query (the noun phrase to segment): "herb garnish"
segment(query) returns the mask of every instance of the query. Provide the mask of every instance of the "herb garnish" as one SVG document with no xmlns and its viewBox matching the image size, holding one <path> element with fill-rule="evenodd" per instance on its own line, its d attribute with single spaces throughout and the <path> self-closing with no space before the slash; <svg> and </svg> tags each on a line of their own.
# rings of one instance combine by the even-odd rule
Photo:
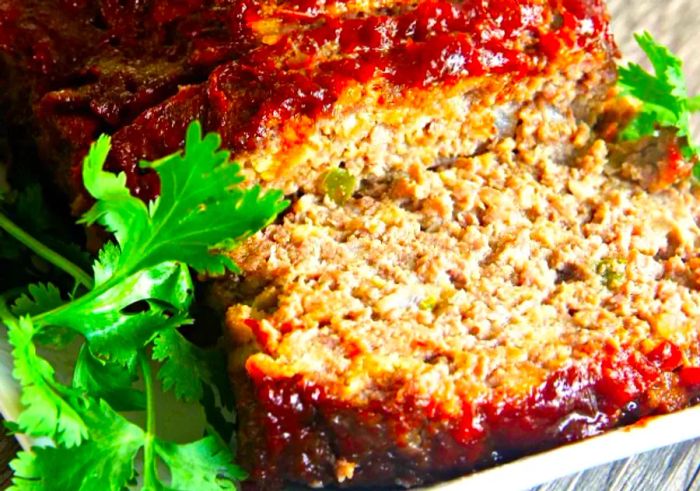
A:
<svg viewBox="0 0 700 491">
<path fill-rule="evenodd" d="M 0 318 L 7 326 L 14 362 L 13 374 L 21 384 L 23 411 L 13 426 L 14 431 L 36 437 L 47 437 L 30 452 L 22 452 L 12 463 L 14 489 L 91 490 L 120 490 L 138 483 L 145 489 L 209 490 L 232 489 L 245 475 L 234 463 L 229 448 L 211 427 L 200 440 L 183 445 L 161 440 L 156 433 L 155 381 L 152 366 L 159 364 L 157 375 L 165 390 L 172 390 L 177 398 L 188 401 L 199 400 L 212 377 L 205 352 L 185 340 L 177 328 L 190 322 L 188 311 L 194 297 L 189 267 L 201 273 L 220 273 L 237 268 L 223 251 L 271 222 L 287 205 L 278 191 L 262 192 L 259 187 L 242 189 L 240 167 L 229 161 L 230 153 L 220 150 L 220 138 L 213 133 L 202 137 L 200 123 L 194 122 L 187 130 L 184 152 L 140 165 L 156 170 L 161 180 L 161 195 L 148 205 L 129 194 L 124 174 L 116 175 L 102 170 L 110 147 L 110 137 L 102 136 L 91 146 L 83 167 L 84 186 L 97 201 L 81 220 L 87 224 L 98 223 L 114 234 L 116 241 L 107 243 L 99 253 L 91 275 L 34 239 L 0 213 L 0 227 L 50 262 L 72 275 L 78 285 L 75 294 L 64 294 L 53 284 L 34 284 L 8 308 L 7 299 L 0 298 Z M 71 383 L 60 383 L 51 364 L 36 351 L 39 344 L 48 342 L 65 350 L 69 339 L 83 336 Z M 145 429 L 125 418 L 119 411 L 146 410 Z M 137 476 L 135 460 L 143 452 L 143 468 Z"/>
<path fill-rule="evenodd" d="M 692 141 L 690 122 L 692 113 L 700 111 L 700 96 L 689 97 L 683 69 L 683 62 L 666 47 L 657 42 L 649 32 L 635 34 L 635 39 L 647 56 L 653 67 L 654 74 L 643 69 L 640 65 L 633 63 L 618 68 L 619 77 L 618 84 L 622 95 L 634 97 L 642 103 L 641 110 L 620 135 L 623 140 L 636 140 L 642 137 L 654 135 L 659 128 L 674 128 L 678 137 L 686 141 L 681 150 L 684 158 L 697 161 L 700 156 L 700 149 Z M 700 180 L 700 164 L 696 162 L 693 173 Z"/>
</svg>

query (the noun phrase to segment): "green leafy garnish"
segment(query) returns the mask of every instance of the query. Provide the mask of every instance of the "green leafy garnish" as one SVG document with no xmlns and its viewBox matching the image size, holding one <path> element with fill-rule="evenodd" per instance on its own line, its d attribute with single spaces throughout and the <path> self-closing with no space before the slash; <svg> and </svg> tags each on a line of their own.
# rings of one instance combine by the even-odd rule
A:
<svg viewBox="0 0 700 491">
<path fill-rule="evenodd" d="M 210 253 L 223 241 L 244 238 L 268 224 L 284 207 L 280 192 L 261 193 L 259 186 L 245 190 L 238 186 L 243 180 L 239 166 L 229 161 L 230 153 L 219 149 L 221 139 L 213 133 L 202 138 L 200 125 L 196 123 L 188 127 L 184 152 L 171 155 L 152 163 L 142 162 L 141 167 L 156 169 L 161 181 L 161 195 L 148 206 L 131 195 L 125 184 L 125 175 L 115 175 L 102 170 L 109 147 L 109 137 L 100 137 L 85 161 L 84 180 L 87 189 L 99 202 L 85 215 L 84 223 L 98 222 L 114 233 L 121 250 L 116 266 L 117 274 L 125 274 L 169 261 L 179 261 L 201 272 L 219 273 L 236 268 L 227 254 Z"/>
<path fill-rule="evenodd" d="M 619 79 L 618 84 L 622 95 L 634 97 L 642 103 L 641 110 L 623 131 L 620 137 L 625 140 L 636 140 L 645 136 L 654 135 L 659 128 L 670 128 L 675 130 L 678 137 L 686 142 L 681 148 L 684 158 L 691 160 L 698 159 L 700 152 L 692 140 L 690 126 L 691 114 L 700 110 L 700 96 L 689 98 L 683 68 L 683 62 L 667 48 L 656 41 L 648 32 L 634 35 L 637 42 L 646 54 L 654 69 L 653 75 L 634 62 L 619 68 Z M 698 164 L 693 172 L 697 174 Z"/>
<path fill-rule="evenodd" d="M 61 291 L 54 285 L 38 283 L 29 285 L 26 292 L 21 295 L 15 302 L 12 307 L 12 313 L 18 317 L 26 315 L 37 315 L 47 310 L 57 308 L 66 302 L 61 297 Z"/>
<path fill-rule="evenodd" d="M 136 377 L 117 363 L 104 362 L 93 355 L 85 343 L 80 350 L 75 365 L 72 383 L 73 387 L 83 390 L 95 398 L 102 399 L 110 405 L 115 411 L 134 411 L 146 409 L 146 400 L 144 392 L 133 387 Z"/>
<path fill-rule="evenodd" d="M 137 454 L 144 441 L 144 433 L 142 429 L 131 423 L 115 412 L 104 402 L 90 401 L 82 410 L 85 425 L 89 428 L 90 438 L 80 445 L 71 447 L 59 446 L 55 447 L 47 446 L 34 447 L 31 452 L 20 452 L 18 456 L 10 465 L 14 472 L 13 489 L 20 490 L 91 490 L 122 491 L 135 475 L 134 462 Z"/>
<path fill-rule="evenodd" d="M 208 365 L 204 362 L 205 354 L 197 347 L 190 343 L 177 330 L 167 330 L 159 333 L 155 339 L 152 353 L 153 359 L 163 362 L 157 375 L 166 390 L 173 390 L 178 398 L 186 401 L 199 400 L 203 397 L 203 380 L 212 380 Z"/>
<path fill-rule="evenodd" d="M 156 453 L 169 468 L 171 475 L 171 488 L 189 490 L 212 489 L 230 490 L 234 488 L 232 481 L 242 480 L 246 477 L 242 471 L 231 464 L 230 453 L 221 450 L 226 447 L 217 435 L 209 435 L 202 439 L 186 445 L 178 445 L 160 440 L 156 441 Z"/>
<path fill-rule="evenodd" d="M 83 167 L 83 182 L 96 201 L 81 221 L 87 224 L 98 223 L 114 234 L 115 240 L 104 245 L 94 263 L 92 276 L 0 214 L 0 228 L 40 256 L 72 276 L 81 287 L 67 294 L 51 283 L 31 284 L 9 307 L 0 296 L 0 319 L 8 328 L 8 339 L 13 349 L 14 373 L 22 388 L 23 411 L 15 424 L 16 431 L 51 441 L 21 454 L 13 463 L 15 489 L 88 490 L 121 490 L 138 482 L 146 489 L 207 490 L 233 489 L 244 473 L 234 465 L 230 449 L 211 427 L 199 441 L 183 444 L 164 441 L 157 436 L 154 399 L 157 389 L 151 365 L 159 365 L 157 373 L 163 390 L 172 391 L 179 400 L 202 401 L 216 383 L 209 354 L 183 337 L 178 328 L 191 322 L 189 312 L 193 299 L 193 285 L 189 267 L 204 275 L 236 269 L 224 247 L 239 242 L 271 222 L 287 205 L 280 192 L 240 187 L 243 180 L 239 166 L 229 161 L 229 153 L 219 149 L 221 139 L 215 134 L 202 135 L 200 124 L 195 122 L 188 127 L 184 151 L 140 166 L 155 169 L 161 180 L 161 196 L 147 205 L 130 194 L 124 174 L 116 175 L 102 170 L 110 148 L 110 137 L 100 137 L 90 149 Z M 36 345 L 47 343 L 64 350 L 75 337 L 81 338 L 71 381 L 59 380 L 53 367 L 41 354 Z M 119 411 L 146 411 L 145 429 L 125 418 Z M 137 473 L 135 461 L 142 454 L 142 471 Z"/>
<path fill-rule="evenodd" d="M 13 349 L 12 353 L 14 361 L 13 375 L 19 382 L 22 388 L 21 401 L 24 408 L 17 422 L 18 431 L 35 437 L 44 436 L 49 437 L 69 448 L 81 444 L 88 435 L 88 429 L 77 409 L 81 392 L 59 384 L 55 378 L 55 371 L 49 363 L 38 355 L 33 339 L 36 329 L 29 317 L 23 317 L 17 320 L 4 319 L 9 324 L 8 339 Z"/>
</svg>

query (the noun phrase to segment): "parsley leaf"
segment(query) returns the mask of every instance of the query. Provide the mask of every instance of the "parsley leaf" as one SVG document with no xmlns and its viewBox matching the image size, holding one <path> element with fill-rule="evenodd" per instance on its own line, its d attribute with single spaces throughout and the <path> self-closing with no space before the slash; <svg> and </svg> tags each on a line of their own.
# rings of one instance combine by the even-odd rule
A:
<svg viewBox="0 0 700 491">
<path fill-rule="evenodd" d="M 25 409 L 20 415 L 17 422 L 19 431 L 34 436 L 47 436 L 68 447 L 79 445 L 87 436 L 87 425 L 75 408 L 81 394 L 56 382 L 54 368 L 45 360 L 38 355 L 32 340 L 37 330 L 28 316 L 17 320 L 3 319 L 8 326 L 8 339 L 11 346 L 14 363 L 13 375 L 20 383 L 22 388 L 21 401 Z"/>
<path fill-rule="evenodd" d="M 71 448 L 33 447 L 32 453 L 20 452 L 10 465 L 14 472 L 13 483 L 15 490 L 86 491 L 98 490 L 111 491 L 121 491 L 136 478 L 135 459 L 149 437 L 142 429 L 120 416 L 105 403 L 93 402 L 86 410 L 92 436 L 91 440 L 80 446 Z M 156 470 L 149 489 L 182 491 L 199 490 L 236 490 L 233 480 L 243 480 L 247 475 L 232 463 L 233 456 L 224 443 L 214 435 L 209 435 L 195 442 L 180 445 L 153 438 L 155 453 L 169 470 L 170 478 L 165 480 Z"/>
<path fill-rule="evenodd" d="M 23 293 L 15 302 L 11 309 L 14 316 L 37 315 L 48 310 L 52 310 L 66 303 L 61 297 L 61 293 L 55 285 L 48 283 L 45 284 L 40 283 L 27 286 L 27 293 Z"/>
<path fill-rule="evenodd" d="M 161 195 L 147 207 L 142 201 L 130 195 L 124 174 L 114 175 L 102 170 L 109 148 L 109 137 L 102 137 L 94 146 L 85 162 L 83 174 L 86 188 L 99 201 L 84 217 L 85 224 L 100 223 L 114 234 L 121 248 L 121 255 L 118 270 L 132 271 L 147 268 L 166 261 L 180 261 L 201 272 L 220 273 L 236 267 L 227 255 L 216 251 L 217 244 L 233 239 L 240 240 L 268 224 L 287 204 L 278 190 L 262 193 L 259 187 L 244 190 L 238 186 L 243 180 L 239 165 L 229 162 L 230 152 L 219 150 L 220 137 L 214 133 L 202 137 L 200 123 L 192 123 L 187 130 L 184 152 L 174 154 L 152 163 L 141 162 L 141 166 L 156 169 L 161 180 Z"/>
<path fill-rule="evenodd" d="M 623 140 L 635 140 L 645 136 L 654 135 L 658 128 L 674 128 L 678 136 L 687 140 L 687 144 L 681 149 L 686 159 L 697 159 L 700 155 L 698 147 L 691 141 L 690 120 L 691 113 L 700 110 L 700 97 L 689 98 L 683 70 L 683 62 L 667 48 L 656 41 L 648 32 L 634 35 L 637 42 L 646 54 L 654 69 L 653 74 L 646 71 L 640 65 L 633 63 L 620 67 L 618 84 L 622 95 L 632 96 L 642 103 L 641 111 L 629 124 L 621 134 Z"/>
<path fill-rule="evenodd" d="M 246 478 L 246 473 L 232 463 L 232 455 L 222 440 L 215 435 L 209 435 L 198 441 L 184 445 L 179 445 L 158 440 L 156 442 L 156 452 L 168 467 L 171 474 L 171 483 L 168 489 L 185 490 L 198 490 L 202 489 L 221 490 L 236 490 L 232 480 L 242 480 Z"/>
<path fill-rule="evenodd" d="M 144 441 L 144 433 L 142 429 L 126 420 L 111 409 L 107 403 L 92 401 L 83 411 L 86 422 L 90 429 L 90 439 L 77 447 L 34 447 L 31 454 L 23 452 L 10 464 L 14 472 L 13 485 L 17 491 L 32 490 L 81 491 L 103 490 L 108 491 L 122 491 L 135 476 L 134 460 Z"/>
<path fill-rule="evenodd" d="M 219 150 L 220 138 L 213 133 L 202 137 L 200 123 L 194 123 L 188 128 L 184 152 L 171 155 L 151 164 L 142 162 L 142 166 L 155 168 L 161 179 L 161 194 L 149 207 L 129 193 L 124 174 L 116 175 L 102 170 L 110 147 L 109 137 L 103 136 L 92 145 L 84 164 L 83 176 L 86 187 L 98 201 L 84 217 L 84 223 L 100 223 L 114 233 L 118 244 L 109 244 L 103 250 L 95 266 L 95 288 L 75 301 L 37 317 L 36 321 L 42 325 L 60 325 L 74 330 L 87 338 L 93 351 L 108 359 L 133 367 L 135 351 L 150 341 L 160 330 L 182 325 L 189 321 L 183 314 L 172 317 L 165 304 L 183 312 L 190 306 L 182 303 L 192 289 L 186 264 L 200 271 L 221 273 L 235 267 L 228 256 L 215 248 L 225 240 L 241 240 L 269 223 L 286 205 L 279 192 L 262 193 L 258 187 L 245 190 L 238 186 L 243 180 L 239 166 L 229 162 L 229 152 Z M 146 301 L 145 311 L 129 314 L 128 309 L 140 301 Z"/>
<path fill-rule="evenodd" d="M 50 283 L 40 283 L 29 285 L 26 292 L 21 295 L 15 302 L 11 308 L 12 314 L 18 317 L 28 315 L 37 315 L 48 310 L 57 308 L 67 302 L 61 296 L 60 290 L 54 285 Z M 34 339 L 44 345 L 52 345 L 58 347 L 66 346 L 75 336 L 72 331 L 64 327 L 48 326 L 36 333 Z"/>
<path fill-rule="evenodd" d="M 155 339 L 152 353 L 153 359 L 162 362 L 158 375 L 166 390 L 173 390 L 177 398 L 188 401 L 201 400 L 203 393 L 203 381 L 211 380 L 207 365 L 202 361 L 203 355 L 200 349 L 190 343 L 176 330 L 166 330 L 159 333 Z"/>
<path fill-rule="evenodd" d="M 133 411 L 146 409 L 145 394 L 140 390 L 133 388 L 132 384 L 136 381 L 136 377 L 117 363 L 106 362 L 93 356 L 87 345 L 83 345 L 78 355 L 73 376 L 73 386 L 89 393 L 92 397 L 105 400 L 114 409 L 118 411 Z"/>
<path fill-rule="evenodd" d="M 22 387 L 21 403 L 25 406 L 16 425 L 18 432 L 51 438 L 51 444 L 20 454 L 13 464 L 15 489 L 90 490 L 95 489 L 120 490 L 137 484 L 136 459 L 144 459 L 140 479 L 145 489 L 210 490 L 233 489 L 244 474 L 233 462 L 231 451 L 212 428 L 203 439 L 187 444 L 169 443 L 157 437 L 154 397 L 155 391 L 151 362 L 159 364 L 158 375 L 165 390 L 172 390 L 177 398 L 193 401 L 214 393 L 216 382 L 209 354 L 191 344 L 176 330 L 188 322 L 194 292 L 189 267 L 208 274 L 235 268 L 224 249 L 261 229 L 288 205 L 277 191 L 263 192 L 257 187 L 244 190 L 239 166 L 230 162 L 228 152 L 219 150 L 220 140 L 216 134 L 202 136 L 199 122 L 188 127 L 184 151 L 141 166 L 155 169 L 161 180 L 161 196 L 147 205 L 130 194 L 123 174 L 116 175 L 102 170 L 110 148 L 109 137 L 101 137 L 90 149 L 83 168 L 84 185 L 97 201 L 84 218 L 83 223 L 99 223 L 115 234 L 116 243 L 106 243 L 93 265 L 93 277 L 0 214 L 0 228 L 50 263 L 56 265 L 84 285 L 80 295 L 75 291 L 67 296 L 51 283 L 30 285 L 9 311 L 0 296 L 0 320 L 7 323 L 16 376 Z M 70 386 L 59 383 L 53 366 L 37 354 L 36 344 L 46 340 L 65 348 L 64 332 L 83 336 Z M 133 423 L 117 412 L 145 410 L 145 428 Z M 170 477 L 164 478 L 158 464 L 167 466 Z"/>
<path fill-rule="evenodd" d="M 92 350 L 104 358 L 133 368 L 137 350 L 149 342 L 159 330 L 180 326 L 189 322 L 187 311 L 191 302 L 192 283 L 187 268 L 178 263 L 164 263 L 127 277 L 110 288 L 101 289 L 99 284 L 96 289 L 80 298 L 35 317 L 42 325 L 63 326 L 83 335 L 88 341 Z M 102 254 L 96 270 L 101 271 L 96 276 L 97 281 L 101 280 L 99 275 L 113 267 L 109 254 Z"/>
</svg>

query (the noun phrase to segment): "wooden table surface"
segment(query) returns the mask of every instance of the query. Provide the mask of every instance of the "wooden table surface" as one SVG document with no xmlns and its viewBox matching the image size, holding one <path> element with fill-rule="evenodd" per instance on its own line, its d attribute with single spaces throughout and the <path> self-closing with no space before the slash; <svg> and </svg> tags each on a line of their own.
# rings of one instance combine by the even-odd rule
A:
<svg viewBox="0 0 700 491">
<path fill-rule="evenodd" d="M 700 440 L 676 445 L 597 468 L 541 486 L 531 491 L 700 491 Z M 686 63 L 686 71 L 689 75 L 689 88 L 694 95 L 700 93 L 700 0 L 607 0 L 613 15 L 616 38 L 624 54 L 631 59 L 641 58 L 632 38 L 632 33 L 644 29 L 651 31 L 656 37 L 679 53 Z M 10 473 L 7 464 L 18 448 L 13 439 L 3 436 L 0 429 L 0 489 L 5 489 L 9 484 Z M 700 128 L 696 120 L 695 129 Z"/>
</svg>

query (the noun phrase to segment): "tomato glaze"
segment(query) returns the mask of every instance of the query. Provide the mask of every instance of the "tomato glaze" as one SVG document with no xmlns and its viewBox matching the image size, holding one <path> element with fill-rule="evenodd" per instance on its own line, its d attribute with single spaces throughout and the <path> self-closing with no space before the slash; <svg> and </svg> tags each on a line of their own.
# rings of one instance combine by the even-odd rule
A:
<svg viewBox="0 0 700 491">
<path fill-rule="evenodd" d="M 551 59 L 577 46 L 592 51 L 607 37 L 607 20 L 603 9 L 597 2 L 568 0 L 563 2 L 551 1 L 548 7 L 533 0 L 498 0 L 456 3 L 443 0 L 423 0 L 415 7 L 393 15 L 374 15 L 341 18 L 324 15 L 318 5 L 307 2 L 295 6 L 297 12 L 306 14 L 311 27 L 296 30 L 284 36 L 272 45 L 259 47 L 233 65 L 222 68 L 212 78 L 212 87 L 224 84 L 223 99 L 236 87 L 247 95 L 242 112 L 255 115 L 234 128 L 221 128 L 230 135 L 223 139 L 237 150 L 254 150 L 272 125 L 283 123 L 292 116 L 301 115 L 315 118 L 331 109 L 348 85 L 355 83 L 365 84 L 377 76 L 404 88 L 425 88 L 437 83 L 452 84 L 464 77 L 508 74 L 517 79 L 544 70 Z M 281 16 L 289 16 L 285 9 Z"/>
<path fill-rule="evenodd" d="M 253 463 L 253 478 L 277 485 L 289 478 L 328 483 L 334 481 L 332 462 L 339 458 L 359 463 L 352 484 L 392 484 L 383 481 L 388 476 L 416 483 L 462 473 L 564 443 L 578 440 L 650 415 L 663 413 L 690 405 L 700 394 L 700 368 L 682 366 L 681 349 L 669 342 L 663 342 L 646 355 L 634 349 L 608 349 L 601 355 L 587 362 L 557 371 L 527 395 L 516 397 L 495 393 L 488 400 L 464 401 L 462 415 L 450 415 L 440 410 L 440 400 L 421 402 L 387 391 L 385 399 L 356 404 L 333 397 L 334 387 L 313 382 L 298 375 L 288 378 L 278 378 L 267 374 L 253 363 L 247 364 L 257 408 L 258 425 L 264 428 L 255 447 L 259 453 Z M 655 391 L 673 392 L 678 399 L 673 408 L 658 404 L 651 393 Z M 672 381 L 669 387 L 661 388 L 664 378 Z"/>
<path fill-rule="evenodd" d="M 57 173 L 73 194 L 89 200 L 82 186 L 81 172 L 82 160 L 91 142 L 101 133 L 111 133 L 131 122 L 141 113 L 176 95 L 180 86 L 204 81 L 215 67 L 253 48 L 256 39 L 250 26 L 259 18 L 256 0 L 238 0 L 234 2 L 213 2 L 205 0 L 101 1 L 73 0 L 0 0 L 0 52 L 6 52 L 14 80 L 11 88 L 19 93 L 14 97 L 22 111 L 33 111 L 40 138 L 40 149 L 49 161 L 72 162 L 69 180 L 62 167 Z M 158 181 L 149 173 L 142 173 L 135 162 L 123 167 L 113 163 L 113 170 L 126 170 L 134 193 L 149 200 L 158 194 Z M 157 140 L 173 141 L 166 135 L 175 131 L 175 125 L 150 121 Z M 167 154 L 181 145 L 181 136 L 166 150 Z M 191 106 L 186 103 L 182 113 Z M 0 59 L 0 70 L 5 66 Z"/>
</svg>

